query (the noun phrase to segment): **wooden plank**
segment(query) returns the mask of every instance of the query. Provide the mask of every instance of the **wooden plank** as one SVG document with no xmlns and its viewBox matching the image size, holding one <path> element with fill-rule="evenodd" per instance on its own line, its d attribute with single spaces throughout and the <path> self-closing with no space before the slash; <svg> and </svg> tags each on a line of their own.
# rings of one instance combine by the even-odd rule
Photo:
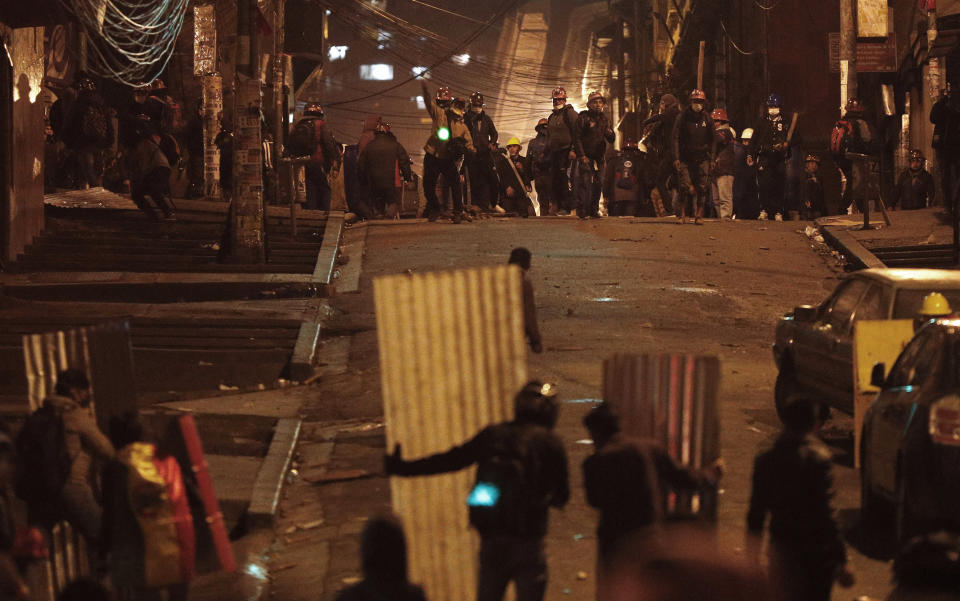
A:
<svg viewBox="0 0 960 601">
<path fill-rule="evenodd" d="M 343 227 L 343 211 L 336 212 L 332 211 L 327 221 L 323 236 L 322 245 L 318 254 L 313 274 L 314 281 L 330 284 L 332 279 Z"/>
</svg>

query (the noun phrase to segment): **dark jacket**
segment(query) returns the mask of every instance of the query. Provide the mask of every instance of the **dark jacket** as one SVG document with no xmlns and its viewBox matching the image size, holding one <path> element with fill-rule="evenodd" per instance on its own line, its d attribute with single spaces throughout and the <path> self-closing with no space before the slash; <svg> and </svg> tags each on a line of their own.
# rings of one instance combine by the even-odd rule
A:
<svg viewBox="0 0 960 601">
<path fill-rule="evenodd" d="M 576 124 L 578 116 L 573 106 L 568 104 L 561 109 L 554 109 L 548 118 L 547 129 L 547 152 L 565 151 L 572 148 L 576 150 L 577 146 Z"/>
<path fill-rule="evenodd" d="M 618 539 L 628 533 L 657 523 L 663 518 L 664 494 L 670 490 L 693 491 L 709 483 L 701 472 L 680 466 L 662 446 L 652 440 L 631 438 L 618 433 L 586 459 L 583 464 L 585 486 L 588 503 L 599 510 L 598 537 L 606 541 Z"/>
<path fill-rule="evenodd" d="M 357 143 L 358 152 L 362 152 L 365 147 L 374 139 L 376 125 L 380 118 L 379 116 L 375 115 L 365 117 L 363 124 L 363 129 Z"/>
<path fill-rule="evenodd" d="M 954 155 L 960 153 L 960 112 L 956 108 L 955 103 L 951 103 L 948 98 L 942 98 L 931 108 L 929 119 L 934 126 L 932 145 L 938 152 L 946 152 Z"/>
<path fill-rule="evenodd" d="M 864 118 L 863 114 L 859 112 L 849 112 L 845 115 L 844 119 L 851 122 L 853 130 L 853 135 L 848 144 L 847 152 L 853 153 L 873 155 L 879 152 L 880 141 L 872 124 Z"/>
<path fill-rule="evenodd" d="M 425 593 L 420 586 L 407 582 L 388 583 L 367 579 L 344 589 L 337 594 L 335 601 L 426 601 Z"/>
<path fill-rule="evenodd" d="M 615 140 L 615 135 L 606 114 L 602 112 L 595 115 L 589 109 L 580 112 L 577 118 L 576 124 L 577 152 L 579 156 L 586 156 L 595 161 L 602 162 L 606 153 L 607 144 L 613 144 Z"/>
<path fill-rule="evenodd" d="M 528 272 L 524 270 L 522 287 L 523 297 L 524 323 L 524 331 L 530 345 L 535 348 L 540 345 L 542 341 L 538 326 L 538 321 L 535 300 L 534 288 Z"/>
<path fill-rule="evenodd" d="M 935 197 L 935 186 L 933 176 L 924 169 L 914 172 L 908 168 L 901 172 L 895 187 L 891 204 L 891 208 L 899 208 L 907 210 L 924 208 L 933 204 Z"/>
<path fill-rule="evenodd" d="M 528 143 L 527 150 L 527 157 L 532 169 L 531 176 L 536 177 L 542 173 L 546 173 L 549 168 L 549 155 L 547 151 L 547 137 L 546 133 L 538 133 L 538 135 Z"/>
<path fill-rule="evenodd" d="M 736 165 L 734 150 L 735 146 L 734 142 L 735 136 L 733 130 L 728 126 L 716 128 L 715 132 L 717 148 L 716 153 L 714 173 L 715 176 L 731 176 L 735 175 Z"/>
<path fill-rule="evenodd" d="M 714 135 L 714 125 L 707 111 L 695 111 L 688 107 L 677 118 L 673 128 L 672 149 L 673 158 L 686 162 L 714 161 L 716 141 Z"/>
<path fill-rule="evenodd" d="M 106 148 L 111 144 L 114 136 L 113 120 L 109 110 L 103 99 L 97 92 L 81 92 L 71 107 L 70 114 L 67 118 L 64 129 L 64 141 L 69 148 L 80 148 L 91 145 Z M 83 130 L 84 116 L 88 111 L 100 111 L 103 115 L 106 128 L 104 140 L 96 140 L 89 138 Z"/>
<path fill-rule="evenodd" d="M 308 123 L 312 122 L 313 131 L 315 136 L 313 141 L 316 145 L 312 154 L 312 159 L 311 164 L 319 163 L 317 153 L 318 148 L 322 153 L 322 163 L 321 167 L 326 171 L 341 163 L 342 159 L 340 147 L 331 132 L 330 128 L 326 127 L 324 119 L 314 116 L 307 116 L 300 119 L 297 123 L 294 129 L 302 123 Z"/>
<path fill-rule="evenodd" d="M 758 195 L 757 168 L 755 156 L 752 152 L 753 147 L 746 146 L 739 142 L 735 142 L 734 149 L 734 212 L 739 219 L 756 219 L 759 214 L 761 208 Z"/>
<path fill-rule="evenodd" d="M 398 164 L 401 173 L 405 181 L 411 179 L 410 160 L 407 152 L 391 133 L 383 132 L 377 132 L 374 137 L 359 154 L 358 165 L 358 174 L 361 181 L 369 182 L 376 189 L 393 189 L 396 184 L 396 171 Z"/>
<path fill-rule="evenodd" d="M 827 565 L 838 566 L 846 563 L 846 552 L 833 506 L 834 495 L 831 456 L 825 444 L 813 435 L 801 437 L 785 432 L 777 439 L 772 448 L 758 455 L 754 463 L 753 482 L 747 521 L 748 531 L 760 537 L 768 517 L 771 544 L 792 556 L 800 555 Z"/>
<path fill-rule="evenodd" d="M 673 148 L 673 131 L 676 120 L 681 111 L 678 105 L 673 105 L 663 113 L 653 116 L 644 123 L 645 130 L 647 134 L 645 145 L 650 153 L 659 158 L 668 160 L 672 162 Z"/>
<path fill-rule="evenodd" d="M 823 181 L 818 173 L 812 174 L 806 173 L 804 181 L 804 209 L 826 215 L 825 195 L 823 185 Z"/>
<path fill-rule="evenodd" d="M 529 161 L 522 155 L 518 155 L 515 159 L 508 154 L 504 154 L 498 153 L 496 157 L 496 167 L 499 174 L 500 186 L 500 193 L 505 196 L 507 187 L 512 187 L 521 196 L 525 196 L 525 188 L 530 186 L 531 179 Z M 520 177 L 519 181 L 510 166 L 510 161 L 512 161 L 516 170 Z"/>
<path fill-rule="evenodd" d="M 569 499 L 569 489 L 567 461 L 563 443 L 556 434 L 544 427 L 535 424 L 512 421 L 488 426 L 468 441 L 447 451 L 416 460 L 400 462 L 391 472 L 403 476 L 428 475 L 457 471 L 493 458 L 499 445 L 497 441 L 506 438 L 522 441 L 521 445 L 525 450 L 525 471 L 532 480 L 528 484 L 531 491 L 522 521 L 526 527 L 523 536 L 541 538 L 547 533 L 548 507 L 563 507 Z"/>
<path fill-rule="evenodd" d="M 111 460 L 115 454 L 112 444 L 100 430 L 90 410 L 82 407 L 71 398 L 57 395 L 53 395 L 44 399 L 44 405 L 52 406 L 63 418 L 66 448 L 71 459 L 71 466 L 68 480 L 75 482 L 89 483 L 94 459 Z"/>
<path fill-rule="evenodd" d="M 753 141 L 756 151 L 759 156 L 777 161 L 782 161 L 786 154 L 785 146 L 790 124 L 784 117 L 784 113 L 780 113 L 776 117 L 765 116 L 756 127 Z M 784 145 L 784 148 L 777 149 L 777 145 Z"/>
<path fill-rule="evenodd" d="M 473 144 L 479 154 L 489 153 L 489 145 L 498 143 L 498 133 L 492 119 L 485 112 L 475 113 L 471 111 L 464 114 L 464 120 L 470 131 Z"/>
</svg>

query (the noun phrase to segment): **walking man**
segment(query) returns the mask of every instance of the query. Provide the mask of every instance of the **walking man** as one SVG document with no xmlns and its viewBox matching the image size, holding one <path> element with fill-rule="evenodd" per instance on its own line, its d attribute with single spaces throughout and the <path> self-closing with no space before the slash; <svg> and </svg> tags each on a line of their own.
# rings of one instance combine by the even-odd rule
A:
<svg viewBox="0 0 960 601">
<path fill-rule="evenodd" d="M 447 451 L 417 460 L 403 461 L 399 443 L 393 453 L 385 457 L 386 472 L 391 475 L 412 476 L 436 474 L 456 471 L 477 464 L 477 483 L 468 500 L 471 525 L 478 530 L 481 540 L 477 601 L 502 601 L 509 581 L 515 582 L 517 601 L 542 601 L 547 586 L 547 568 L 544 546 L 549 507 L 562 508 L 570 498 L 566 456 L 562 441 L 552 431 L 557 419 L 556 390 L 553 385 L 531 380 L 515 397 L 515 415 L 514 420 L 488 426 L 468 441 Z"/>
<path fill-rule="evenodd" d="M 710 184 L 710 174 L 715 158 L 716 145 L 714 127 L 709 115 L 706 111 L 706 95 L 702 90 L 694 89 L 690 95 L 690 105 L 677 117 L 673 131 L 673 147 L 674 165 L 679 178 L 680 198 L 679 223 L 684 224 L 688 213 L 693 216 L 697 225 L 703 225 L 703 212 Z"/>
</svg>

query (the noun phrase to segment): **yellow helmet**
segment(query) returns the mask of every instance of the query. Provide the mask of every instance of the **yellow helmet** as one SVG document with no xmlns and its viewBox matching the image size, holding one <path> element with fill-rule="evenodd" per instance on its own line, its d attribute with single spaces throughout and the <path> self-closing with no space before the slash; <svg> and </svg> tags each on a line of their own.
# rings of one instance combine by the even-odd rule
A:
<svg viewBox="0 0 960 601">
<path fill-rule="evenodd" d="M 924 297 L 920 313 L 921 316 L 944 316 L 949 315 L 953 312 L 946 298 L 940 292 L 933 292 Z"/>
<path fill-rule="evenodd" d="M 512 137 L 508 139 L 506 146 L 508 147 L 514 145 L 521 146 L 521 143 L 517 137 Z"/>
</svg>

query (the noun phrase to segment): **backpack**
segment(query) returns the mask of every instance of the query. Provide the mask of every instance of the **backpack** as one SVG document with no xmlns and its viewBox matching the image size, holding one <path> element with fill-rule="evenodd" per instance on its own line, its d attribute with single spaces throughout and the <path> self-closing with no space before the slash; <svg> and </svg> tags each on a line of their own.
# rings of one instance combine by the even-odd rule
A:
<svg viewBox="0 0 960 601">
<path fill-rule="evenodd" d="M 850 147 L 855 135 L 853 124 L 850 120 L 844 119 L 838 119 L 835 123 L 831 133 L 829 146 L 831 154 L 836 157 L 843 157 Z"/>
<path fill-rule="evenodd" d="M 21 464 L 15 487 L 16 495 L 31 505 L 47 505 L 58 498 L 69 475 L 72 463 L 66 444 L 64 421 L 59 411 L 45 404 L 28 417 L 17 436 L 15 445 Z"/>
<path fill-rule="evenodd" d="M 323 130 L 324 120 L 313 118 L 304 118 L 297 123 L 291 135 L 288 146 L 291 153 L 296 156 L 311 156 L 311 162 L 322 164 L 325 162 L 323 152 L 323 148 L 320 142 Z"/>
<path fill-rule="evenodd" d="M 104 108 L 95 104 L 88 104 L 85 109 L 81 117 L 80 130 L 81 134 L 85 140 L 100 147 L 106 147 L 110 145 L 111 141 L 111 129 L 108 121 L 108 117 Z"/>
<path fill-rule="evenodd" d="M 514 431 L 495 432 L 490 455 L 478 464 L 475 482 L 467 501 L 470 523 L 481 535 L 496 534 L 523 535 L 526 529 L 526 516 L 531 498 L 529 475 L 526 464 L 526 445 L 521 434 Z"/>
<path fill-rule="evenodd" d="M 163 132 L 170 134 L 181 133 L 185 128 L 185 123 L 182 108 L 180 104 L 168 96 L 163 101 L 160 124 Z"/>
<path fill-rule="evenodd" d="M 167 134 L 162 134 L 159 144 L 159 148 L 166 158 L 170 167 L 173 169 L 180 167 L 181 151 L 178 143 L 173 135 Z"/>
</svg>

